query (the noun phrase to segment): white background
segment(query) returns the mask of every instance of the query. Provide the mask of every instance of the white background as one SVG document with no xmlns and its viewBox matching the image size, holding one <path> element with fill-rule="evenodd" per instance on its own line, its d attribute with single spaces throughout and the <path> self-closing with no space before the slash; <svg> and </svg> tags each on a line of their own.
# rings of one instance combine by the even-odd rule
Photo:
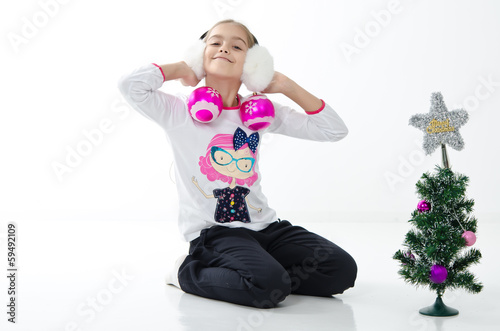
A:
<svg viewBox="0 0 500 331">
<path fill-rule="evenodd" d="M 360 268 L 357 287 L 344 297 L 346 307 L 352 307 L 358 330 L 375 330 L 375 320 L 380 330 L 416 330 L 467 329 L 492 321 L 498 296 L 498 241 L 494 232 L 499 214 L 498 129 L 500 98 L 500 1 L 407 1 L 271 1 L 267 0 L 131 1 L 83 1 L 27 0 L 0 4 L 1 39 L 0 84 L 0 228 L 1 265 L 5 265 L 5 243 L 7 222 L 17 222 L 20 260 L 19 296 L 19 330 L 67 330 L 75 320 L 85 330 L 164 328 L 177 318 L 177 324 L 192 320 L 190 307 L 197 304 L 202 312 L 208 303 L 163 288 L 163 276 L 177 255 L 185 251 L 175 230 L 177 207 L 176 187 L 171 178 L 172 154 L 161 129 L 126 106 L 118 91 L 117 82 L 122 75 L 147 63 L 167 63 L 182 60 L 185 48 L 220 19 L 231 18 L 244 22 L 273 55 L 278 69 L 333 106 L 349 126 L 350 134 L 341 142 L 329 144 L 302 141 L 278 136 L 266 136 L 262 142 L 261 163 L 264 189 L 279 216 L 324 234 L 354 254 Z M 418 202 L 414 187 L 420 176 L 442 162 L 439 150 L 425 157 L 421 147 L 423 133 L 407 123 L 412 114 L 429 112 L 431 92 L 441 91 L 449 110 L 466 107 L 471 119 L 460 131 L 466 143 L 464 151 L 448 150 L 453 170 L 470 176 L 468 195 L 476 201 L 475 212 L 479 220 L 477 247 L 484 252 L 484 261 L 474 270 L 487 287 L 477 296 L 461 294 L 447 299 L 464 316 L 441 324 L 418 316 L 417 309 L 433 302 L 433 293 L 416 291 L 398 279 L 396 263 L 389 258 L 400 246 L 408 229 L 406 221 Z M 109 285 L 122 270 L 133 278 L 90 323 L 77 309 L 95 295 L 106 301 Z M 309 306 L 325 312 L 312 317 L 329 330 L 332 320 L 328 301 L 288 301 L 289 315 L 273 315 L 291 323 Z M 161 90 L 173 93 L 192 91 L 176 82 L 167 82 Z M 249 310 L 231 307 L 243 321 L 248 322 Z M 179 296 L 189 303 L 183 307 L 165 302 Z M 6 278 L 2 277 L 0 303 L 6 299 Z M 197 319 L 203 323 L 211 316 L 214 325 L 222 321 L 220 314 Z M 273 100 L 293 104 L 279 95 L 269 95 Z M 54 166 L 67 166 L 66 171 L 56 172 Z M 88 155 L 76 157 L 78 149 Z M 6 316 L 2 308 L 2 324 Z"/>
<path fill-rule="evenodd" d="M 375 212 L 410 213 L 417 202 L 414 185 L 423 172 L 430 171 L 440 162 L 440 150 L 425 157 L 421 147 L 423 133 L 407 123 L 412 114 L 429 112 L 431 92 L 441 91 L 449 110 L 464 107 L 470 112 L 470 120 L 460 131 L 467 146 L 460 153 L 448 147 L 452 169 L 470 176 L 469 196 L 476 200 L 476 214 L 499 214 L 498 196 L 499 176 L 496 126 L 499 118 L 500 92 L 500 19 L 500 4 L 495 1 L 225 1 L 70 1 L 66 3 L 43 0 L 11 3 L 1 10 L 2 34 L 2 108 L 0 124 L 1 176 L 0 217 L 11 220 L 32 219 L 175 219 L 177 201 L 175 185 L 170 177 L 172 156 L 161 129 L 129 108 L 122 100 L 116 86 L 120 76 L 145 63 L 167 63 L 182 60 L 185 48 L 218 20 L 229 17 L 245 22 L 260 41 L 274 56 L 276 68 L 333 106 L 351 129 L 347 138 L 335 144 L 311 143 L 273 136 L 264 140 L 261 158 L 264 190 L 282 218 L 293 219 L 294 213 L 316 212 L 359 213 L 364 218 Z M 172 93 L 192 91 L 175 82 L 169 82 L 162 89 Z M 99 136 L 95 131 L 101 124 L 109 128 Z M 273 99 L 292 104 L 279 96 L 271 95 Z M 87 153 L 78 159 L 73 152 Z M 93 141 L 84 132 L 94 132 Z"/>
</svg>

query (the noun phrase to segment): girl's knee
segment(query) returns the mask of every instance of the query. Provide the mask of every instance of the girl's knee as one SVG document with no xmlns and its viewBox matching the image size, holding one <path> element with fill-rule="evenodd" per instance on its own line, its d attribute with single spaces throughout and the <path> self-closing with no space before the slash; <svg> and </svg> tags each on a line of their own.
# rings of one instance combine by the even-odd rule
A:
<svg viewBox="0 0 500 331">
<path fill-rule="evenodd" d="M 332 294 L 341 294 L 346 290 L 350 288 L 354 287 L 358 269 L 355 261 L 353 257 L 345 251 L 343 258 L 338 261 L 338 269 L 335 276 L 335 280 L 332 285 Z"/>
<path fill-rule="evenodd" d="M 315 295 L 322 296 L 330 296 L 343 293 L 346 290 L 354 286 L 357 275 L 357 264 L 352 256 L 341 248 L 337 247 L 337 249 L 328 256 L 328 258 L 323 260 L 318 269 L 318 274 L 316 281 L 312 281 L 309 285 L 308 291 L 312 291 Z"/>
<path fill-rule="evenodd" d="M 265 277 L 261 280 L 261 284 L 254 287 L 255 299 L 252 303 L 256 308 L 274 308 L 288 296 L 291 292 L 291 282 L 289 274 L 282 268 L 277 268 L 276 270 L 267 272 Z"/>
</svg>

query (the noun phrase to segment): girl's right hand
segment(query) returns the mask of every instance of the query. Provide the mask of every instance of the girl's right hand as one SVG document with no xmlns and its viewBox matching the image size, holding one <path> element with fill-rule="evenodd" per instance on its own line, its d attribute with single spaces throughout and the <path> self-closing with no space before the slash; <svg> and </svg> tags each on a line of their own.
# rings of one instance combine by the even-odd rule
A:
<svg viewBox="0 0 500 331">
<path fill-rule="evenodd" d="M 174 63 L 166 64 L 160 66 L 164 75 L 164 81 L 176 80 L 180 80 L 184 86 L 195 86 L 201 81 L 197 77 L 193 70 L 183 61 Z"/>
<path fill-rule="evenodd" d="M 183 61 L 181 62 L 180 62 L 182 66 L 182 75 L 180 79 L 181 83 L 185 86 L 190 86 L 194 87 L 201 81 L 197 77 L 193 70 Z"/>
</svg>

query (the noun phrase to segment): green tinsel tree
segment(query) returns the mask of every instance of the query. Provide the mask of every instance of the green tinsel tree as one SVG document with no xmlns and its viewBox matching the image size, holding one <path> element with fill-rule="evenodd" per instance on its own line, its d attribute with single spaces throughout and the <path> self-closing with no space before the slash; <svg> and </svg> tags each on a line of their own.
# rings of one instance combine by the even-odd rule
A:
<svg viewBox="0 0 500 331">
<path fill-rule="evenodd" d="M 422 314 L 438 316 L 455 315 L 458 311 L 449 310 L 442 302 L 441 298 L 446 289 L 453 289 L 462 288 L 472 293 L 477 293 L 481 291 L 482 285 L 468 269 L 472 265 L 478 263 L 481 257 L 480 250 L 473 248 L 468 248 L 472 241 L 467 242 L 463 235 L 466 231 L 470 231 L 474 240 L 477 227 L 477 219 L 471 215 L 475 201 L 466 198 L 466 190 L 468 183 L 468 177 L 454 173 L 448 168 L 436 167 L 436 174 L 424 173 L 416 185 L 417 193 L 423 204 L 413 211 L 410 222 L 414 227 L 406 234 L 404 242 L 405 250 L 399 250 L 394 254 L 393 258 L 401 262 L 399 273 L 406 282 L 418 286 L 428 286 L 430 290 L 436 291 L 438 297 L 435 304 L 426 310 L 421 310 Z M 438 283 L 432 280 L 431 271 L 435 265 L 441 266 L 446 269 L 447 275 L 443 281 Z"/>
<path fill-rule="evenodd" d="M 471 215 L 475 201 L 466 198 L 466 190 L 468 183 L 468 177 L 453 173 L 450 168 L 446 148 L 446 144 L 457 150 L 462 150 L 465 144 L 458 130 L 468 121 L 468 113 L 463 109 L 448 111 L 440 91 L 431 94 L 431 106 L 428 113 L 413 115 L 408 123 L 424 132 L 423 150 L 430 155 L 441 145 L 443 167 L 436 167 L 436 174 L 424 173 L 416 185 L 418 195 L 421 200 L 412 214 L 412 218 L 409 222 L 414 226 L 406 235 L 404 245 L 407 249 L 398 251 L 392 256 L 402 264 L 399 273 L 406 282 L 417 286 L 427 286 L 438 294 L 434 305 L 421 309 L 420 313 L 433 316 L 450 316 L 458 314 L 458 310 L 445 306 L 442 300 L 442 296 L 446 289 L 462 288 L 472 293 L 481 292 L 482 286 L 468 269 L 472 265 L 478 263 L 481 257 L 479 250 L 470 247 L 475 243 L 476 237 L 477 219 Z"/>
</svg>

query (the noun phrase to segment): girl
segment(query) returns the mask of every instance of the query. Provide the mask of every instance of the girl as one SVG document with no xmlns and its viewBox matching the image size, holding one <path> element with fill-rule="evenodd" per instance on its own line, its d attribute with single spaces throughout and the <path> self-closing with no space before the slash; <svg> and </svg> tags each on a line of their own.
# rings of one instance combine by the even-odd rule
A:
<svg viewBox="0 0 500 331">
<path fill-rule="evenodd" d="M 223 100 L 223 111 L 217 119 L 209 123 L 201 123 L 192 119 L 187 108 L 187 99 L 163 93 L 158 90 L 165 81 L 178 79 L 185 85 L 196 86 L 201 80 L 185 62 L 161 65 L 149 64 L 122 78 L 119 85 L 122 94 L 136 110 L 159 124 L 165 131 L 174 153 L 177 185 L 180 208 L 178 222 L 181 233 L 190 244 L 189 255 L 178 260 L 174 275 L 167 281 L 186 292 L 205 297 L 260 308 L 273 308 L 291 293 L 319 296 L 332 296 L 354 286 L 357 270 L 356 263 L 349 254 L 333 243 L 300 227 L 279 219 L 261 191 L 258 161 L 258 148 L 262 134 L 274 133 L 318 141 L 338 141 L 347 135 L 347 129 L 343 121 L 333 109 L 283 74 L 276 72 L 264 93 L 281 93 L 297 103 L 304 111 L 299 111 L 274 103 L 275 119 L 269 127 L 259 132 L 254 132 L 243 125 L 239 113 L 241 98 L 238 93 L 242 80 L 247 52 L 255 45 L 256 39 L 245 26 L 232 20 L 217 22 L 204 36 L 203 70 L 206 85 L 219 92 Z"/>
</svg>

